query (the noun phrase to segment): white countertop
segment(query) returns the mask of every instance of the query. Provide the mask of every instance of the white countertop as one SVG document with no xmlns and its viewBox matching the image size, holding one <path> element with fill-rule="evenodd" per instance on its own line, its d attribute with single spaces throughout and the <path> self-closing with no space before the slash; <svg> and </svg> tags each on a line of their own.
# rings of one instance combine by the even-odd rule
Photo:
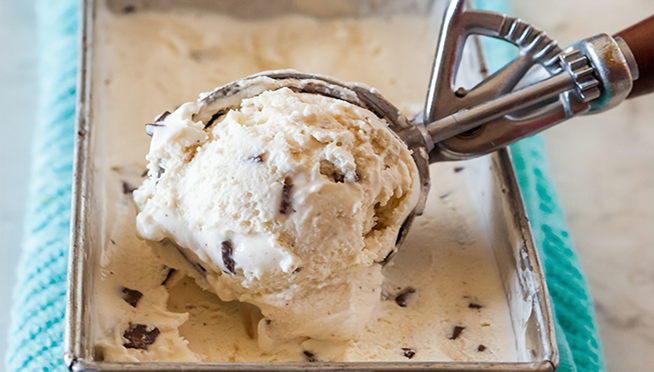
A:
<svg viewBox="0 0 654 372">
<path fill-rule="evenodd" d="M 596 304 L 599 326 L 609 371 L 651 371 L 654 364 L 654 234 L 654 95 L 631 100 L 606 114 L 575 119 L 545 133 L 553 177 L 566 212 L 572 237 L 580 254 Z M 3 52 L 0 62 L 0 111 L 5 116 L 0 125 L 0 238 L 0 356 L 4 355 L 9 301 L 21 239 L 35 104 L 33 98 L 36 92 L 35 47 L 33 1 L 0 2 L 0 48 Z M 654 14 L 654 0 L 552 0 L 548 1 L 522 0 L 514 2 L 515 14 L 549 33 L 563 45 L 600 32 L 614 33 L 633 22 Z"/>
</svg>

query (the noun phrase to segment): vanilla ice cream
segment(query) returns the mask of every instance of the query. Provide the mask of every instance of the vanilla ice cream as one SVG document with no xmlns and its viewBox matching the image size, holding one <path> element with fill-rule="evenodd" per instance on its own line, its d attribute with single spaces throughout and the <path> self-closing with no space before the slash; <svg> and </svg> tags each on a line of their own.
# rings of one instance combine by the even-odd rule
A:
<svg viewBox="0 0 654 372">
<path fill-rule="evenodd" d="M 406 145 L 372 112 L 344 101 L 316 94 L 296 93 L 288 88 L 280 88 L 243 100 L 238 110 L 231 110 L 212 123 L 193 119 L 200 114 L 203 101 L 186 103 L 151 126 L 153 135 L 148 159 L 149 177 L 133 195 L 140 210 L 137 219 L 138 231 L 143 238 L 154 241 L 171 239 L 193 263 L 200 263 L 200 274 L 223 301 L 237 300 L 250 303 L 261 309 L 264 317 L 259 324 L 259 344 L 265 350 L 271 350 L 273 340 L 306 337 L 322 340 L 349 340 L 358 338 L 380 297 L 382 261 L 393 249 L 400 227 L 418 202 L 420 182 L 417 168 Z"/>
<path fill-rule="evenodd" d="M 386 267 L 374 264 L 384 253 L 385 239 L 395 240 L 397 224 L 410 208 L 413 171 L 405 153 L 379 121 L 359 109 L 321 97 L 275 91 L 248 100 L 205 130 L 193 121 L 194 103 L 177 106 L 196 99 L 197 94 L 261 71 L 289 68 L 372 85 L 411 118 L 423 107 L 439 27 L 426 9 L 410 14 L 395 11 L 388 15 L 358 18 L 287 15 L 276 18 L 236 18 L 209 11 L 184 10 L 111 12 L 99 5 L 94 32 L 92 106 L 95 182 L 100 184 L 93 200 L 104 232 L 93 242 L 99 251 L 89 314 L 94 330 L 88 335 L 96 361 L 139 362 L 206 362 L 435 361 L 508 362 L 519 360 L 507 299 L 493 251 L 479 219 L 468 179 L 476 163 L 431 164 L 432 187 L 424 214 L 416 219 L 401 250 Z M 337 261 L 325 256 L 309 256 L 312 241 L 343 256 Z M 319 316 L 303 321 L 308 327 L 288 323 L 290 312 L 307 317 L 310 304 Z M 378 288 L 373 306 L 360 288 L 344 281 L 358 275 L 357 281 L 371 290 Z M 382 205 L 402 191 L 407 194 L 390 215 Z M 328 278 L 321 297 L 306 290 L 320 278 Z M 305 305 L 284 309 L 273 293 Z M 378 202 L 380 215 L 391 217 L 375 228 L 374 209 Z M 345 110 L 347 117 L 309 125 L 316 118 L 329 118 Z M 232 196 L 218 209 L 217 187 Z M 254 250 L 267 252 L 271 259 L 253 260 L 249 256 Z M 358 331 L 358 337 L 343 341 L 323 332 L 334 329 L 343 339 Z M 326 221 L 317 212 L 331 209 L 341 211 Z M 230 150 L 220 162 L 211 153 L 221 147 Z M 194 264 L 194 268 L 170 246 L 175 242 Z M 387 141 L 378 155 L 369 139 Z M 216 189 L 196 180 L 214 175 Z M 399 159 L 380 171 L 387 154 Z M 280 150 L 287 147 L 300 150 L 295 158 Z M 239 143 L 249 131 L 253 135 L 248 147 Z M 170 115 L 153 123 L 154 115 L 170 110 Z M 310 335 L 286 341 L 283 334 Z M 345 320 L 330 330 L 319 323 L 335 324 L 339 318 Z M 265 99 L 270 112 L 257 110 Z M 232 260 L 223 261 L 223 252 L 231 251 Z M 340 272 L 342 279 L 328 277 L 330 272 Z M 147 127 L 154 137 L 146 135 L 143 124 L 157 124 Z M 314 187 L 325 195 L 316 201 Z M 359 328 L 352 321 L 368 318 Z M 264 228 L 268 219 L 280 222 Z M 137 213 L 142 228 L 136 232 Z"/>
</svg>

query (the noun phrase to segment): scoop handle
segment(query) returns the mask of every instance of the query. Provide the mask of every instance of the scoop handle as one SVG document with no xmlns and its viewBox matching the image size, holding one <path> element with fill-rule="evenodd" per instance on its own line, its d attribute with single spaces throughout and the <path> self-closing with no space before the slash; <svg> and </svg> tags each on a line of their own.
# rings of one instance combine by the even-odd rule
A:
<svg viewBox="0 0 654 372">
<path fill-rule="evenodd" d="M 633 82 L 633 86 L 628 98 L 631 98 L 654 92 L 654 15 L 615 34 L 614 37 L 620 37 L 626 42 L 634 56 L 639 70 L 639 78 Z"/>
</svg>

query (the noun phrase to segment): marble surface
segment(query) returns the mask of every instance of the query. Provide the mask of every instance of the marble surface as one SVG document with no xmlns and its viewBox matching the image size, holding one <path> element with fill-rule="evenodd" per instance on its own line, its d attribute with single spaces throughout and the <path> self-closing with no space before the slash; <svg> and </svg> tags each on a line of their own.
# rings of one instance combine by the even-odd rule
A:
<svg viewBox="0 0 654 372">
<path fill-rule="evenodd" d="M 566 211 L 572 236 L 580 253 L 597 307 L 599 327 L 609 371 L 652 371 L 654 364 L 654 234 L 654 95 L 625 102 L 622 106 L 600 115 L 579 118 L 548 131 L 545 135 L 549 153 L 552 173 Z M 0 112 L 4 113 L 0 126 L 0 252 L 0 357 L 4 354 L 9 298 L 14 280 L 14 269 L 19 251 L 29 166 L 29 150 L 33 124 L 34 97 L 36 90 L 33 1 L 0 0 L 0 81 Z M 548 1 L 516 0 L 514 4 L 515 14 L 545 30 L 564 45 L 599 32 L 616 32 L 631 23 L 654 13 L 654 0 L 552 0 Z"/>
<path fill-rule="evenodd" d="M 597 115 L 577 118 L 545 132 L 550 168 L 564 208 L 573 240 L 579 252 L 595 301 L 599 325 L 608 371 L 654 371 L 654 94 L 627 101 L 613 110 Z M 513 1 L 514 14 L 544 30 L 562 45 L 567 45 L 578 40 L 601 32 L 614 33 L 654 13 L 654 0 L 599 0 L 589 1 L 576 0 L 522 1 Z"/>
</svg>

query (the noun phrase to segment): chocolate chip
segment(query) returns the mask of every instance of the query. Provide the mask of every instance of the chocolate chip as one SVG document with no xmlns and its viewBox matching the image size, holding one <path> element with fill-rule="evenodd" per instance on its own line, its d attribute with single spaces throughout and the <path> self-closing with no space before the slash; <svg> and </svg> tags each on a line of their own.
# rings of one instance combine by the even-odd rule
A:
<svg viewBox="0 0 654 372">
<path fill-rule="evenodd" d="M 415 356 L 416 352 L 414 349 L 410 348 L 402 348 L 403 352 L 403 355 L 409 359 L 411 359 Z"/>
<path fill-rule="evenodd" d="M 293 185 L 290 179 L 286 177 L 282 190 L 282 194 L 281 201 L 279 209 L 279 212 L 283 214 L 289 214 L 295 211 L 292 207 L 291 202 L 291 196 Z"/>
<path fill-rule="evenodd" d="M 167 273 L 165 278 L 164 279 L 161 283 L 162 286 L 166 284 L 170 279 L 176 271 L 175 269 L 171 268 L 170 268 Z"/>
<path fill-rule="evenodd" d="M 454 170 L 455 173 L 458 173 L 464 170 L 464 167 L 460 166 L 461 167 L 455 167 Z"/>
<path fill-rule="evenodd" d="M 486 346 L 485 346 L 482 344 L 480 344 L 477 349 L 478 352 L 482 352 L 486 350 Z"/>
<path fill-rule="evenodd" d="M 331 176 L 335 183 L 344 183 L 345 179 L 345 175 L 342 174 L 342 173 L 334 171 Z"/>
<path fill-rule="evenodd" d="M 267 319 L 267 317 L 265 320 L 265 324 L 268 325 L 270 325 L 272 323 L 271 319 Z"/>
<path fill-rule="evenodd" d="M 122 188 L 123 194 L 128 195 L 126 194 L 131 194 L 138 188 L 136 187 L 135 187 L 126 181 L 122 181 Z"/>
<path fill-rule="evenodd" d="M 157 116 L 154 120 L 154 123 L 157 124 L 162 124 L 162 123 L 165 119 L 167 117 L 171 114 L 169 111 L 165 111 Z"/>
<path fill-rule="evenodd" d="M 475 303 L 469 303 L 468 307 L 472 309 L 479 309 L 483 308 L 483 305 L 482 305 Z"/>
<path fill-rule="evenodd" d="M 136 7 L 133 5 L 128 5 L 124 7 L 123 6 L 122 13 L 125 14 L 130 14 L 135 12 L 136 11 Z"/>
<path fill-rule="evenodd" d="M 336 183 L 345 183 L 345 174 L 342 173 L 341 170 L 330 161 L 326 159 L 322 159 L 320 162 L 320 173 L 330 179 Z"/>
<path fill-rule="evenodd" d="M 304 350 L 303 353 L 307 359 L 308 362 L 316 362 L 317 360 L 315 356 L 316 355 L 311 352 L 306 350 Z"/>
<path fill-rule="evenodd" d="M 465 327 L 461 326 L 455 326 L 452 333 L 448 338 L 448 339 L 453 340 L 457 339 L 461 334 Z"/>
<path fill-rule="evenodd" d="M 124 287 L 122 289 L 122 299 L 133 307 L 136 307 L 138 302 L 142 298 L 143 294 L 140 291 L 131 289 Z"/>
<path fill-rule="evenodd" d="M 262 155 L 256 155 L 258 156 L 254 156 L 246 158 L 246 162 L 253 163 L 261 163 L 264 161 Z"/>
<path fill-rule="evenodd" d="M 396 304 L 400 306 L 401 307 L 405 307 L 407 306 L 407 302 L 411 296 L 415 293 L 415 289 L 414 289 L 410 287 L 404 290 L 396 296 L 395 300 Z"/>
<path fill-rule="evenodd" d="M 164 127 L 163 123 L 166 117 L 170 115 L 171 114 L 169 111 L 165 111 L 157 116 L 154 120 L 154 123 L 151 123 L 145 124 L 145 128 L 146 134 L 150 135 L 148 136 L 153 136 L 155 128 L 162 127 Z"/>
<path fill-rule="evenodd" d="M 129 341 L 123 344 L 124 348 L 129 348 L 147 350 L 149 346 L 153 344 L 156 340 L 160 332 L 158 328 L 153 326 L 151 330 L 148 330 L 148 326 L 141 324 L 133 324 L 124 332 L 123 337 Z"/>
<path fill-rule="evenodd" d="M 165 126 L 161 124 L 157 124 L 150 123 L 146 124 L 145 125 L 145 130 L 146 134 L 152 137 L 154 133 L 154 130 L 159 127 L 163 127 Z"/>
<path fill-rule="evenodd" d="M 235 274 L 235 263 L 233 259 L 233 246 L 231 241 L 223 241 L 221 244 L 221 248 L 222 258 L 224 266 L 228 273 Z"/>
<path fill-rule="evenodd" d="M 224 108 L 212 115 L 212 116 L 204 127 L 204 129 L 206 129 L 213 125 L 215 121 L 219 119 L 219 118 L 227 113 L 230 109 L 231 108 Z"/>
</svg>

